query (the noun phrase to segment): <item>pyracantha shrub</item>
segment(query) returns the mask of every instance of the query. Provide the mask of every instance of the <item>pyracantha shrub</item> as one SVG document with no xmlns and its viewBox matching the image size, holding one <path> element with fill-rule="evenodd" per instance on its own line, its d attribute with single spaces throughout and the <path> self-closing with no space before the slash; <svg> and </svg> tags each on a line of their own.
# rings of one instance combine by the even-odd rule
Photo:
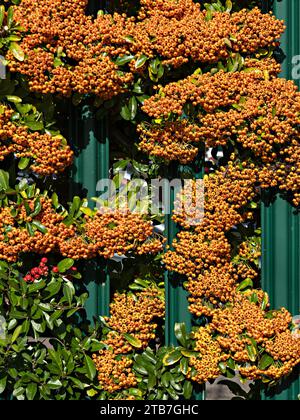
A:
<svg viewBox="0 0 300 420">
<path fill-rule="evenodd" d="M 157 328 L 155 321 L 164 316 L 164 300 L 159 290 L 155 288 L 148 288 L 141 292 L 134 295 L 120 294 L 116 294 L 110 309 L 110 317 L 105 318 L 106 323 L 110 330 L 107 334 L 106 338 L 102 341 L 104 348 L 100 350 L 99 354 L 93 356 L 98 372 L 98 378 L 103 389 L 113 393 L 125 388 L 135 387 L 137 384 L 137 380 L 132 370 L 133 361 L 131 357 L 126 356 L 136 348 L 145 350 L 148 345 L 155 337 L 155 332 Z"/>
<path fill-rule="evenodd" d="M 12 121 L 15 111 L 6 106 L 0 106 L 0 161 L 4 160 L 6 156 L 13 154 L 16 158 L 22 159 L 31 171 L 44 176 L 56 174 L 65 171 L 66 167 L 70 166 L 73 160 L 73 153 L 67 144 L 65 139 L 60 135 L 53 136 L 49 134 L 42 134 L 38 132 L 33 132 L 25 125 L 17 125 Z"/>
<path fill-rule="evenodd" d="M 45 254 L 57 252 L 66 257 L 77 259 L 90 259 L 99 255 L 105 258 L 110 258 L 117 254 L 121 255 L 133 252 L 139 254 L 157 253 L 162 250 L 162 241 L 154 236 L 153 223 L 144 219 L 140 214 L 132 213 L 127 209 L 113 212 L 109 209 L 91 211 L 84 206 L 79 197 L 75 198 L 69 212 L 58 204 L 56 194 L 51 198 L 39 191 L 34 185 L 29 186 L 26 182 L 19 184 L 16 190 L 8 190 L 6 195 L 4 190 L 0 212 L 0 258 L 9 261 L 16 261 L 21 253 L 32 253 Z M 1 172 L 3 177 L 9 177 L 5 172 Z"/>
<path fill-rule="evenodd" d="M 26 57 L 21 63 L 10 51 L 7 55 L 10 70 L 27 76 L 31 91 L 46 93 L 56 93 L 68 97 L 73 91 L 82 94 L 94 94 L 106 100 L 128 90 L 134 79 L 135 74 L 148 76 L 148 67 L 153 79 L 161 77 L 166 66 L 179 67 L 190 61 L 205 63 L 210 63 L 229 58 L 231 53 L 251 54 L 264 47 L 277 45 L 277 40 L 283 31 L 283 23 L 270 14 L 263 14 L 256 8 L 250 11 L 245 9 L 231 14 L 225 11 L 209 13 L 191 0 L 155 2 L 145 2 L 137 18 L 116 13 L 112 15 L 99 13 L 95 19 L 85 14 L 87 1 L 55 0 L 38 1 L 34 3 L 30 0 L 22 0 L 21 4 L 15 8 L 15 19 L 25 28 L 20 47 Z M 154 60 L 159 57 L 161 65 Z"/>
<path fill-rule="evenodd" d="M 186 229 L 181 231 L 174 242 L 174 250 L 169 252 L 163 257 L 168 269 L 186 276 L 188 280 L 186 287 L 190 294 L 190 311 L 197 317 L 207 316 L 208 325 L 194 332 L 196 342 L 195 347 L 199 352 L 199 356 L 191 358 L 190 365 L 196 369 L 197 373 L 190 375 L 191 379 L 198 382 L 214 379 L 226 371 L 227 363 L 241 374 L 243 378 L 252 379 L 277 380 L 290 373 L 300 363 L 300 341 L 293 336 L 291 328 L 292 317 L 286 309 L 270 312 L 268 296 L 263 291 L 252 289 L 259 273 L 256 262 L 260 255 L 260 251 L 257 242 L 250 238 L 234 248 L 229 237 L 236 227 L 252 219 L 251 201 L 256 198 L 261 170 L 252 163 L 233 161 L 205 178 L 205 208 L 202 222 L 193 226 L 186 223 L 185 210 L 174 213 L 174 219 Z M 286 339 L 286 346 L 279 352 L 279 345 L 273 343 L 282 343 Z"/>
<path fill-rule="evenodd" d="M 176 326 L 176 336 L 181 346 L 170 350 L 162 347 L 155 353 L 150 348 L 164 313 L 164 303 L 160 292 L 155 286 L 138 293 L 116 293 L 109 317 L 103 319 L 104 335 L 93 350 L 85 341 L 84 351 L 94 352 L 94 362 L 85 354 L 79 357 L 87 372 L 72 379 L 76 387 L 87 385 L 91 396 L 103 391 L 108 398 L 187 398 L 191 397 L 191 381 L 203 383 L 225 373 L 238 371 L 242 378 L 273 382 L 290 373 L 300 361 L 300 342 L 292 332 L 292 318 L 286 309 L 270 310 L 268 295 L 258 288 L 260 247 L 255 212 L 262 188 L 276 187 L 286 193 L 299 206 L 299 93 L 293 83 L 277 78 L 281 68 L 271 56 L 285 25 L 271 14 L 264 14 L 257 8 L 240 10 L 239 4 L 212 2 L 203 7 L 191 0 L 165 1 L 141 0 L 140 8 L 134 7 L 131 16 L 119 13 L 110 14 L 100 11 L 95 18 L 86 14 L 87 1 L 53 0 L 37 1 L 24 0 L 7 11 L 0 7 L 1 26 L 4 22 L 4 53 L 13 76 L 27 82 L 29 90 L 44 98 L 50 94 L 67 97 L 96 96 L 97 105 L 117 97 L 123 119 L 135 122 L 141 102 L 144 115 L 138 114 L 139 127 L 140 149 L 152 156 L 186 163 L 195 162 L 199 150 L 213 148 L 222 154 L 222 164 L 216 159 L 204 181 L 204 209 L 194 209 L 193 191 L 182 210 L 175 210 L 174 219 L 182 229 L 164 259 L 167 269 L 186 277 L 191 313 L 203 321 L 203 326 L 194 328 L 189 336 L 182 326 Z M 55 193 L 51 198 L 23 180 L 13 189 L 9 189 L 8 174 L 1 170 L 0 258 L 12 263 L 28 252 L 41 254 L 58 253 L 72 259 L 112 258 L 116 254 L 129 256 L 154 254 L 162 250 L 162 241 L 154 237 L 152 222 L 127 210 L 114 212 L 89 210 L 86 203 L 75 197 L 69 211 L 60 205 Z M 29 126 L 16 124 L 14 112 L 7 105 L 8 95 L 4 95 L 5 104 L 0 119 L 1 158 L 11 154 L 29 161 L 31 170 L 41 175 L 55 174 L 71 163 L 72 153 L 60 137 L 32 132 Z M 38 266 L 24 276 L 23 287 L 36 287 L 43 276 L 49 275 L 44 266 Z M 51 364 L 59 367 L 68 352 L 72 326 L 66 326 L 67 339 L 63 350 L 56 344 L 58 359 Z M 65 282 L 63 303 L 70 303 L 76 291 L 67 277 L 59 280 Z M 43 398 L 50 399 L 52 383 L 46 373 L 38 394 Z M 54 352 L 39 348 L 37 364 L 44 364 L 44 356 L 54 360 Z M 20 379 L 15 396 L 24 398 L 26 380 Z M 82 382 L 95 378 L 97 368 L 99 383 L 97 390 Z M 54 379 L 69 386 L 68 371 Z M 23 330 L 23 326 L 9 337 L 14 343 Z M 114 110 L 115 101 L 109 101 L 104 105 Z M 24 350 L 24 342 L 17 340 L 18 349 Z M 30 396 L 36 395 L 37 387 L 31 386 Z M 78 398 L 80 394 L 69 387 L 70 393 Z M 54 277 L 61 269 L 55 266 L 52 271 Z M 195 213 L 196 223 L 190 220 Z"/>
<path fill-rule="evenodd" d="M 153 123 L 153 126 L 142 126 L 140 130 L 142 134 L 140 147 L 151 154 L 183 162 L 191 160 L 196 153 L 194 143 L 202 143 L 209 147 L 225 146 L 233 142 L 252 153 L 253 158 L 261 168 L 260 179 L 263 187 L 278 186 L 282 190 L 290 191 L 294 196 L 294 204 L 299 205 L 300 172 L 299 115 L 300 103 L 298 90 L 293 82 L 266 76 L 266 71 L 253 68 L 249 72 L 225 73 L 221 71 L 215 74 L 193 75 L 186 79 L 166 86 L 160 93 L 145 101 L 143 109 L 148 115 L 156 119 L 161 118 L 166 122 Z M 176 146 L 174 154 L 172 146 L 173 139 Z M 190 123 L 185 116 L 187 113 L 190 118 Z"/>
</svg>

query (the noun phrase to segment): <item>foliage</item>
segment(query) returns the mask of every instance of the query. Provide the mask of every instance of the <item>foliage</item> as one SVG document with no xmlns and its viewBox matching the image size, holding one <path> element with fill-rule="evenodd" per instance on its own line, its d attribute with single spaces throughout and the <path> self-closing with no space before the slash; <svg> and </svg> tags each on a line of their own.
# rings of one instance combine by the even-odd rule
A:
<svg viewBox="0 0 300 420">
<path fill-rule="evenodd" d="M 5 398 L 28 399 L 191 399 L 194 383 L 201 384 L 222 374 L 230 379 L 239 371 L 242 380 L 253 379 L 258 383 L 275 384 L 300 362 L 299 342 L 292 331 L 291 316 L 286 310 L 270 311 L 268 296 L 259 287 L 261 246 L 258 211 L 263 187 L 285 192 L 288 198 L 299 206 L 299 149 L 298 134 L 299 95 L 293 84 L 276 78 L 281 69 L 272 55 L 285 26 L 270 14 L 263 14 L 255 6 L 262 6 L 260 1 L 203 1 L 181 0 L 118 2 L 116 14 L 110 14 L 97 3 L 94 16 L 87 16 L 87 1 L 64 0 L 62 10 L 60 1 L 11 0 L 0 6 L 0 51 L 7 67 L 6 80 L 0 80 L 0 159 L 4 165 L 0 172 L 0 314 L 6 322 L 5 336 L 0 338 L 0 392 Z M 154 230 L 166 228 L 164 216 L 144 217 L 133 213 L 137 193 L 128 192 L 129 210 L 106 213 L 110 201 L 93 199 L 106 210 L 101 213 L 89 207 L 87 198 L 76 196 L 68 203 L 60 203 L 57 192 L 62 173 L 72 163 L 74 144 L 63 136 L 68 110 L 86 105 L 99 120 L 109 115 L 113 164 L 112 176 L 119 192 L 124 193 L 128 175 L 148 180 L 158 177 L 195 177 L 195 169 L 204 162 L 205 207 L 203 223 L 189 223 L 194 190 L 188 191 L 183 211 L 174 212 L 174 220 L 181 228 L 172 248 L 161 258 L 162 242 Z M 185 286 L 189 293 L 190 311 L 197 319 L 196 326 L 188 333 L 184 324 L 176 324 L 175 332 L 178 342 L 176 347 L 164 347 L 164 289 L 162 260 L 168 269 L 186 278 Z M 110 275 L 114 293 L 109 316 L 91 321 L 86 319 L 85 305 L 88 293 L 73 260 L 88 260 L 99 269 L 99 256 L 107 260 L 105 272 Z M 248 394 L 235 385 L 225 382 L 239 398 L 257 398 L 257 387 L 253 386 Z M 78 265 L 86 277 L 91 275 L 90 266 L 85 262 Z M 38 253 L 43 257 L 38 267 L 31 267 Z M 76 144 L 75 154 L 87 145 Z"/>
<path fill-rule="evenodd" d="M 1 298 L 0 302 L 1 314 L 7 321 L 7 333 L 0 341 L 0 391 L 3 395 L 21 400 L 26 399 L 84 399 L 93 387 L 97 388 L 96 371 L 90 357 L 91 352 L 99 350 L 99 343 L 98 338 L 101 330 L 97 327 L 89 331 L 86 326 L 84 305 L 88 296 L 85 291 L 80 291 L 80 274 L 71 270 L 64 271 L 66 261 L 60 261 L 59 266 L 61 272 L 54 270 L 49 265 L 49 274 L 36 281 L 28 283 L 24 280 L 27 265 L 0 263 L 0 286 Z"/>
</svg>

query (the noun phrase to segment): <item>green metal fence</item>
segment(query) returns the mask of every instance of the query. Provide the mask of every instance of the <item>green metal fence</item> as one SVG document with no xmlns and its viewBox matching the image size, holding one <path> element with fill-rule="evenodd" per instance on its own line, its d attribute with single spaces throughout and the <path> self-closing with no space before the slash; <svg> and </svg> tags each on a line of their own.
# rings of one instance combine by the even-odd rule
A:
<svg viewBox="0 0 300 420">
<path fill-rule="evenodd" d="M 296 213 L 293 207 L 279 197 L 274 203 L 268 206 L 264 205 L 262 211 L 263 250 L 262 269 L 262 287 L 269 293 L 272 306 L 273 308 L 287 307 L 293 315 L 299 314 L 300 310 L 300 215 Z M 279 1 L 275 0 L 273 4 L 273 10 L 277 17 L 285 20 L 287 29 L 281 40 L 281 47 L 284 54 L 280 54 L 283 60 L 282 65 L 282 76 L 288 79 L 293 79 L 293 57 L 300 55 L 300 4 L 299 0 L 285 0 Z M 265 396 L 266 399 L 287 400 L 296 400 L 300 391 L 299 371 L 293 375 L 291 379 L 275 390 L 278 393 L 273 396 Z M 300 84 L 300 80 L 295 80 L 296 83 Z"/>
</svg>

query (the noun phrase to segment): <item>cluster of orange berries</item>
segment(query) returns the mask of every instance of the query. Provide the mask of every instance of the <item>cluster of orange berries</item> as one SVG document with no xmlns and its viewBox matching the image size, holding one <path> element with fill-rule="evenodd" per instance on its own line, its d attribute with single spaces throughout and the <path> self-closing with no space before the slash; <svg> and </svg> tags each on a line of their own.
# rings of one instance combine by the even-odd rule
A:
<svg viewBox="0 0 300 420">
<path fill-rule="evenodd" d="M 51 252 L 58 252 L 63 256 L 75 259 L 90 259 L 99 255 L 105 258 L 110 258 L 117 254 L 121 255 L 133 252 L 140 255 L 158 252 L 162 250 L 162 242 L 157 238 L 153 237 L 153 227 L 152 222 L 143 219 L 140 215 L 131 213 L 127 210 L 112 212 L 105 209 L 101 210 L 93 217 L 85 216 L 80 223 L 65 224 L 65 215 L 57 213 L 50 199 L 44 196 L 32 199 L 23 199 L 22 203 L 12 203 L 0 209 L 0 258 L 12 262 L 17 260 L 20 253 L 29 253 L 47 254 Z M 39 214 L 34 215 L 35 209 L 40 206 Z"/>
<path fill-rule="evenodd" d="M 25 35 L 20 45 L 25 54 L 25 60 L 21 62 L 14 58 L 12 53 L 8 52 L 9 67 L 12 72 L 17 72 L 28 76 L 30 90 L 45 93 L 57 93 L 67 97 L 73 92 L 84 94 L 92 93 L 106 100 L 126 91 L 133 80 L 134 74 L 145 70 L 146 76 L 147 59 L 161 57 L 163 65 L 178 67 L 190 60 L 209 63 L 228 58 L 232 52 L 251 54 L 268 45 L 275 45 L 284 28 L 283 23 L 270 14 L 263 14 L 256 8 L 250 11 L 244 10 L 235 13 L 215 12 L 211 19 L 207 19 L 207 12 L 191 0 L 143 2 L 138 18 L 116 13 L 112 15 L 99 13 L 95 19 L 85 14 L 87 0 L 74 1 L 70 0 L 48 0 L 33 2 L 29 0 L 22 0 L 21 4 L 15 7 L 15 18 L 25 30 Z M 123 63 L 120 67 L 116 58 L 132 57 L 124 62 L 130 62 L 129 69 L 124 71 Z M 140 57 L 145 57 L 144 65 L 139 62 Z"/>
<path fill-rule="evenodd" d="M 222 70 L 215 74 L 192 75 L 186 79 L 167 85 L 156 95 L 145 101 L 143 109 L 150 117 L 163 119 L 159 123 L 155 122 L 146 128 L 141 127 L 141 148 L 150 154 L 185 163 L 192 160 L 196 154 L 195 143 L 200 142 L 208 147 L 227 146 L 229 142 L 233 142 L 252 152 L 254 159 L 258 160 L 261 170 L 259 176 L 261 187 L 279 186 L 281 190 L 289 191 L 293 196 L 295 206 L 300 204 L 300 155 L 299 128 L 300 94 L 294 82 L 272 77 L 261 65 L 260 69 L 248 68 L 249 72 L 226 73 Z M 194 108 L 188 119 L 183 117 L 186 113 L 187 104 Z M 165 125 L 173 128 L 163 131 Z M 171 146 L 174 137 L 174 144 L 174 153 Z M 180 135 L 182 132 L 190 135 Z"/>
<path fill-rule="evenodd" d="M 240 282 L 254 280 L 258 275 L 258 268 L 255 263 L 260 256 L 257 243 L 251 244 L 251 238 L 243 242 L 235 249 L 226 235 L 236 226 L 254 217 L 248 206 L 257 193 L 256 189 L 259 184 L 259 169 L 252 163 L 235 161 L 235 155 L 226 167 L 221 167 L 218 171 L 204 178 L 204 209 L 203 220 L 194 224 L 189 220 L 194 200 L 189 200 L 191 204 L 185 215 L 185 208 L 177 210 L 174 215 L 174 220 L 181 224 L 184 230 L 180 232 L 173 244 L 174 250 L 166 253 L 164 260 L 168 270 L 177 272 L 188 277 L 187 289 L 190 293 L 190 311 L 197 317 L 206 316 L 209 320 L 208 325 L 199 329 L 194 336 L 199 357 L 192 358 L 190 364 L 196 370 L 197 374 L 188 373 L 193 381 L 202 382 L 215 378 L 221 374 L 220 364 L 232 358 L 240 374 L 249 379 L 260 379 L 264 377 L 275 380 L 289 373 L 300 361 L 300 341 L 294 338 L 289 328 L 292 320 L 291 315 L 285 310 L 268 312 L 268 296 L 261 290 L 249 289 L 245 292 L 239 291 Z M 258 346 L 263 354 L 267 354 L 273 358 L 274 364 L 260 368 Z M 284 337 L 288 345 L 280 349 Z M 237 255 L 238 261 L 234 262 Z"/>
<path fill-rule="evenodd" d="M 199 125 L 191 124 L 187 121 L 173 122 L 169 121 L 164 124 L 150 125 L 145 122 L 139 125 L 138 132 L 140 136 L 139 148 L 149 155 L 155 155 L 167 160 L 177 160 L 180 156 L 180 163 L 187 163 L 193 161 L 199 152 L 199 149 L 192 144 L 197 143 L 200 141 Z"/>
<path fill-rule="evenodd" d="M 14 111 L 2 105 L 0 116 L 0 161 L 4 160 L 5 157 L 11 154 L 18 158 L 27 158 L 31 160 L 30 169 L 36 173 L 44 176 L 62 172 L 73 162 L 73 152 L 66 143 L 62 136 L 53 136 L 46 134 L 41 134 L 37 132 L 30 132 L 27 126 L 16 126 L 11 120 Z"/>
<path fill-rule="evenodd" d="M 145 349 L 151 340 L 155 338 L 155 332 L 157 325 L 154 321 L 164 317 L 164 302 L 160 290 L 153 288 L 148 288 L 141 292 L 134 295 L 122 294 L 115 294 L 114 299 L 110 307 L 110 316 L 104 319 L 111 330 L 107 335 L 106 339 L 101 342 L 105 345 L 105 349 L 100 350 L 99 354 L 94 354 L 93 358 L 99 373 L 99 381 L 103 389 L 111 393 L 124 389 L 135 386 L 137 382 L 131 367 L 133 362 L 127 355 L 133 352 L 134 348 L 126 338 L 126 334 L 129 334 L 132 340 L 136 341 L 138 349 Z"/>
</svg>

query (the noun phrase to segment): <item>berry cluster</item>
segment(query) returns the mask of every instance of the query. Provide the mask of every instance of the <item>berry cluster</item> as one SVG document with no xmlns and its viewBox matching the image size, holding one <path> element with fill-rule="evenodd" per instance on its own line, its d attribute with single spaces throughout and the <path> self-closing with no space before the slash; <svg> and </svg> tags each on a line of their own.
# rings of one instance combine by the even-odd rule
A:
<svg viewBox="0 0 300 420">
<path fill-rule="evenodd" d="M 142 73 L 149 78 L 147 68 L 149 60 L 161 57 L 163 66 L 178 67 L 190 61 L 208 63 L 216 62 L 229 57 L 231 53 L 239 52 L 245 54 L 251 54 L 266 46 L 278 45 L 276 41 L 284 30 L 283 23 L 270 14 L 263 14 L 256 8 L 250 11 L 244 10 L 235 13 L 217 12 L 208 17 L 207 12 L 191 0 L 143 2 L 138 18 L 116 13 L 112 15 L 100 13 L 95 19 L 85 14 L 87 0 L 75 2 L 71 0 L 46 0 L 33 3 L 29 0 L 22 0 L 21 4 L 15 7 L 15 19 L 25 28 L 25 35 L 20 45 L 25 55 L 25 61 L 19 62 L 10 51 L 7 55 L 10 71 L 27 75 L 29 82 L 29 86 L 32 91 L 46 93 L 57 93 L 67 97 L 73 92 L 94 94 L 105 100 L 109 99 L 127 90 L 134 78 L 135 73 Z"/>
<path fill-rule="evenodd" d="M 46 277 L 49 273 L 49 267 L 47 266 L 48 260 L 48 259 L 44 257 L 44 258 L 41 259 L 39 266 L 32 268 L 28 274 L 24 277 L 24 281 L 29 283 L 31 282 L 32 283 L 39 280 L 43 277 Z"/>
<path fill-rule="evenodd" d="M 187 289 L 190 293 L 190 311 L 197 317 L 205 316 L 209 319 L 207 327 L 201 327 L 195 334 L 195 344 L 200 356 L 191 359 L 190 365 L 196 370 L 198 374 L 189 374 L 192 379 L 198 382 L 204 382 L 220 375 L 222 371 L 221 366 L 230 359 L 243 377 L 250 379 L 262 379 L 277 380 L 291 371 L 300 361 L 300 341 L 295 338 L 290 329 L 292 319 L 290 314 L 284 309 L 277 311 L 268 311 L 268 296 L 262 291 L 249 288 L 258 275 L 258 270 L 255 262 L 261 255 L 256 243 L 252 244 L 251 240 L 242 242 L 236 250 L 228 237 L 231 230 L 254 217 L 249 208 L 250 201 L 257 195 L 257 185 L 259 185 L 260 171 L 253 163 L 237 161 L 234 155 L 228 165 L 205 177 L 205 203 L 203 220 L 193 226 L 188 222 L 193 206 L 178 210 L 174 215 L 174 220 L 181 224 L 186 230 L 181 231 L 174 242 L 174 251 L 170 251 L 165 255 L 164 260 L 168 269 L 188 277 Z M 272 361 L 266 367 L 262 362 L 264 355 Z M 280 349 L 285 338 L 287 345 Z M 243 281 L 248 288 L 244 292 Z"/>
<path fill-rule="evenodd" d="M 126 339 L 126 334 L 130 336 L 135 342 L 138 348 L 146 348 L 150 341 L 155 338 L 155 331 L 158 325 L 152 321 L 163 318 L 164 314 L 164 302 L 159 290 L 154 288 L 149 288 L 133 296 L 125 293 L 121 294 L 116 294 L 110 308 L 110 317 L 105 318 L 106 322 L 111 329 L 103 343 L 107 349 L 100 350 L 99 355 L 94 354 L 93 358 L 99 373 L 99 377 L 100 385 L 106 390 L 112 393 L 121 389 L 125 389 L 136 385 L 136 379 L 131 369 L 132 361 L 127 355 L 134 350 L 133 342 Z"/>
<path fill-rule="evenodd" d="M 151 154 L 172 160 L 176 159 L 184 163 L 193 159 L 196 153 L 193 143 L 200 142 L 208 147 L 225 146 L 234 142 L 237 147 L 241 145 L 246 150 L 252 152 L 252 157 L 260 168 L 259 180 L 263 188 L 277 186 L 293 195 L 294 205 L 300 205 L 300 159 L 299 126 L 300 94 L 293 82 L 271 77 L 266 78 L 265 70 L 252 68 L 247 72 L 227 73 L 220 71 L 214 75 L 208 73 L 201 75 L 193 75 L 184 80 L 169 84 L 156 95 L 145 101 L 143 109 L 150 117 L 164 119 L 166 126 L 173 128 L 164 130 L 164 126 L 156 123 L 146 129 L 141 126 L 141 148 Z M 174 150 L 171 148 L 174 141 Z"/>
<path fill-rule="evenodd" d="M 0 258 L 9 261 L 17 261 L 19 254 L 31 252 L 41 254 L 47 254 L 53 252 L 58 252 L 63 256 L 75 259 L 90 259 L 99 255 L 105 258 L 111 258 L 115 254 L 121 255 L 133 252 L 139 255 L 153 253 L 157 253 L 162 250 L 162 242 L 157 238 L 153 237 L 153 227 L 152 222 L 145 220 L 138 213 L 132 213 L 128 210 L 113 212 L 104 209 L 92 217 L 86 216 L 78 223 L 65 223 L 66 213 L 59 214 L 54 207 L 51 199 L 43 195 L 32 199 L 26 199 L 21 202 L 10 202 L 10 205 L 0 208 Z"/>
<path fill-rule="evenodd" d="M 62 172 L 73 162 L 73 153 L 62 136 L 53 136 L 46 134 L 41 134 L 37 132 L 32 132 L 25 126 L 18 126 L 11 121 L 14 111 L 2 105 L 0 115 L 0 161 L 4 160 L 5 157 L 13 153 L 16 158 L 28 158 L 31 162 L 30 169 L 34 172 L 43 176 L 55 174 Z"/>
</svg>

